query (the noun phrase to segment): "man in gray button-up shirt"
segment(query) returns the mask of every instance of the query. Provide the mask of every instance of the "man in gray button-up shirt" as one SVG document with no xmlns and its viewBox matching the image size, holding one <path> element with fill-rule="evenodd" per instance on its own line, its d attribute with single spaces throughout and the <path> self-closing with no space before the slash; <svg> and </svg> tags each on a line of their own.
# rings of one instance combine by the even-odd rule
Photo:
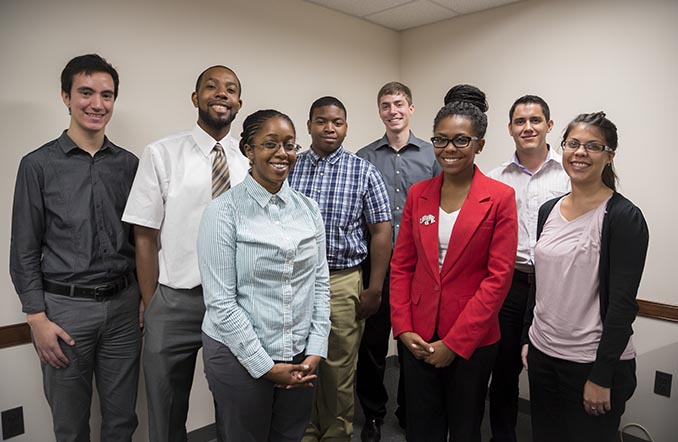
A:
<svg viewBox="0 0 678 442">
<path fill-rule="evenodd" d="M 400 82 L 389 82 L 380 89 L 377 98 L 379 114 L 385 127 L 385 133 L 383 137 L 369 144 L 357 152 L 358 156 L 371 162 L 382 174 L 388 193 L 393 218 L 392 225 L 392 241 L 396 240 L 408 190 L 412 184 L 439 175 L 441 168 L 437 161 L 431 144 L 414 136 L 409 127 L 410 119 L 414 112 L 411 90 Z M 357 392 L 365 417 L 365 425 L 361 433 L 361 441 L 380 441 L 380 427 L 386 413 L 387 394 L 383 384 L 385 361 L 388 350 L 388 342 L 391 325 L 390 320 L 389 295 L 389 279 L 387 275 L 382 292 L 381 307 L 376 314 L 367 319 L 359 353 L 357 372 Z M 404 394 L 401 374 L 399 387 L 397 416 L 402 426 L 405 420 Z M 365 268 L 364 276 L 369 281 L 369 269 Z M 369 259 L 365 259 L 365 264 L 369 264 Z"/>
<path fill-rule="evenodd" d="M 105 135 L 105 128 L 112 115 L 118 91 L 118 74 L 112 66 L 95 53 L 73 58 L 62 71 L 62 98 L 70 115 L 70 126 L 59 137 L 25 156 L 19 166 L 14 197 L 10 259 L 10 273 L 31 330 L 32 338 L 42 365 L 44 389 L 52 414 L 56 441 L 90 440 L 89 421 L 93 374 L 96 378 L 102 416 L 100 441 L 130 441 L 137 426 L 136 404 L 141 338 L 138 313 L 140 294 L 134 275 L 135 260 L 129 225 L 120 220 L 139 161 L 133 154 L 113 144 Z"/>
</svg>

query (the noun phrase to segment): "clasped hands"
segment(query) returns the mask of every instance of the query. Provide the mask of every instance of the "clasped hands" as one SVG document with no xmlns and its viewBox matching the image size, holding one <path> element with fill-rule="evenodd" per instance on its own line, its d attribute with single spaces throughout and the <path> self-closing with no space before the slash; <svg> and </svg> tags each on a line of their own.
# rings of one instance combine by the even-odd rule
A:
<svg viewBox="0 0 678 442">
<path fill-rule="evenodd" d="M 423 361 L 438 368 L 446 367 L 452 363 L 456 357 L 456 353 L 450 349 L 440 340 L 430 343 L 426 342 L 416 332 L 405 332 L 398 337 L 408 350 L 413 354 L 415 358 Z"/>
<path fill-rule="evenodd" d="M 301 364 L 283 363 L 277 363 L 262 377 L 274 383 L 277 388 L 287 389 L 302 388 L 308 388 L 313 387 L 313 381 L 317 378 L 316 371 L 321 359 L 319 356 L 307 356 Z"/>
</svg>

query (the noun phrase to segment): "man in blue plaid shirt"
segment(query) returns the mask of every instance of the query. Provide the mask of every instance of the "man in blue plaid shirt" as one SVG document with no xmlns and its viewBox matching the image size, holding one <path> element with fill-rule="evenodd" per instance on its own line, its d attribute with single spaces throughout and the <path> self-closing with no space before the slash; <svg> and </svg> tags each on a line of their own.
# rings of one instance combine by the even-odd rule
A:
<svg viewBox="0 0 678 442">
<path fill-rule="evenodd" d="M 289 176 L 289 183 L 295 189 L 316 200 L 319 205 L 325 223 L 327 246 L 327 258 L 330 272 L 331 316 L 332 329 L 330 333 L 327 359 L 319 365 L 316 399 L 311 422 L 303 439 L 304 442 L 327 440 L 350 441 L 353 433 L 354 399 L 354 379 L 358 352 L 365 319 L 376 312 L 380 305 L 382 288 L 391 253 L 391 214 L 386 188 L 380 173 L 372 164 L 345 150 L 342 144 L 347 134 L 346 109 L 336 97 L 321 97 L 312 104 L 307 125 L 312 140 L 311 149 L 298 155 L 297 161 Z M 371 274 L 368 287 L 363 290 L 361 263 L 370 251 Z"/>
</svg>

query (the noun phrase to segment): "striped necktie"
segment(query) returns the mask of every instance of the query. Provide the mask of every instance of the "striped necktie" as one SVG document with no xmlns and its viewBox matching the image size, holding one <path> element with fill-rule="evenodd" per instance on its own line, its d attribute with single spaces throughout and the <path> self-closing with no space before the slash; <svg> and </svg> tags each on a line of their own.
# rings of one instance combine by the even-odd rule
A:
<svg viewBox="0 0 678 442">
<path fill-rule="evenodd" d="M 215 154 L 214 156 L 212 168 L 212 197 L 216 198 L 230 188 L 230 175 L 227 160 L 223 148 L 220 143 L 216 143 L 213 149 Z"/>
</svg>

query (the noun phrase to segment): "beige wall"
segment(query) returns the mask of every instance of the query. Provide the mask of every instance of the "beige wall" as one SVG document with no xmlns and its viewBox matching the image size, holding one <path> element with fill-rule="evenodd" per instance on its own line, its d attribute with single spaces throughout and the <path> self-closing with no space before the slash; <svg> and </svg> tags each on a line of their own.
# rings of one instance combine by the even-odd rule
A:
<svg viewBox="0 0 678 442">
<path fill-rule="evenodd" d="M 121 91 L 108 132 L 113 140 L 139 154 L 148 141 L 193 125 L 196 113 L 188 99 L 197 74 L 206 66 L 219 63 L 230 65 L 242 78 L 244 107 L 233 131 L 239 133 L 243 117 L 258 108 L 273 107 L 289 113 L 296 123 L 301 143 L 308 146 L 305 124 L 309 103 L 320 95 L 335 94 L 347 104 L 350 129 L 346 147 L 354 150 L 381 135 L 383 129 L 376 113 L 375 93 L 384 82 L 398 78 L 413 88 L 417 109 L 412 127 L 421 138 L 430 137 L 432 120 L 448 87 L 461 81 L 476 84 L 487 92 L 490 102 L 488 142 L 477 163 L 486 171 L 508 158 L 513 144 L 506 131 L 507 111 L 515 98 L 526 93 L 540 94 L 550 103 L 556 125 L 549 141 L 556 146 L 565 123 L 579 112 L 604 109 L 620 129 L 620 146 L 616 161 L 624 193 L 643 209 L 651 228 L 651 248 L 640 297 L 678 304 L 669 276 L 678 260 L 678 236 L 670 223 L 678 214 L 669 178 L 678 158 L 670 132 L 677 117 L 671 106 L 678 101 L 678 30 L 678 2 L 671 0 L 528 1 L 398 33 L 295 0 L 94 1 L 2 0 L 0 4 L 0 128 L 4 141 L 4 160 L 0 165 L 0 247 L 8 250 L 11 203 L 16 167 L 21 156 L 56 136 L 69 122 L 59 95 L 59 72 L 71 56 L 96 50 L 116 65 L 121 75 Z M 623 419 L 648 425 L 658 441 L 668 441 L 678 432 L 676 388 L 670 400 L 651 394 L 655 369 L 678 374 L 678 326 L 641 318 L 636 321 L 639 387 Z M 15 441 L 51 440 L 49 412 L 41 393 L 38 361 L 29 345 L 0 351 L 0 410 L 23 405 L 28 433 Z M 198 366 L 188 429 L 198 428 L 211 422 L 211 399 Z M 7 272 L 0 272 L 0 285 L 6 294 L 0 298 L 0 325 L 24 321 Z M 139 396 L 140 427 L 145 430 L 145 397 Z M 0 255 L 0 268 L 8 268 L 7 253 Z M 135 439 L 145 440 L 143 431 Z"/>
<path fill-rule="evenodd" d="M 59 72 L 71 57 L 88 52 L 99 52 L 117 67 L 121 77 L 120 94 L 108 132 L 111 139 L 139 154 L 146 143 L 170 133 L 192 127 L 197 117 L 189 98 L 199 71 L 213 64 L 229 64 L 242 79 L 244 105 L 233 130 L 238 136 L 243 118 L 257 109 L 273 107 L 289 114 L 295 122 L 302 145 L 309 145 L 305 124 L 310 103 L 321 95 L 336 95 L 347 105 L 350 128 L 346 146 L 355 149 L 377 137 L 382 129 L 376 113 L 375 93 L 383 82 L 398 78 L 398 33 L 296 0 L 244 0 L 142 1 L 4 0 L 0 1 L 0 131 L 3 137 L 4 160 L 0 164 L 0 232 L 0 250 L 8 251 L 12 194 L 19 158 L 59 134 L 68 124 L 68 115 L 59 95 Z M 0 351 L 0 411 L 23 404 L 27 433 L 12 440 L 32 442 L 52 440 L 49 410 L 42 395 L 38 359 L 29 345 Z M 188 426 L 191 430 L 213 422 L 212 402 L 200 363 L 197 367 Z M 0 273 L 0 286 L 5 294 L 0 298 L 0 325 L 25 321 L 7 271 Z M 137 432 L 136 442 L 146 440 L 145 396 L 141 393 L 138 406 L 141 431 Z M 8 269 L 8 255 L 0 252 L 0 268 Z"/>
<path fill-rule="evenodd" d="M 514 145 L 507 132 L 508 110 L 517 97 L 529 93 L 543 96 L 550 105 L 555 126 L 548 139 L 552 146 L 558 145 L 565 125 L 578 113 L 604 110 L 619 129 L 620 141 L 615 163 L 621 180 L 621 191 L 642 209 L 650 226 L 651 244 L 639 297 L 676 305 L 678 301 L 673 278 L 678 260 L 678 235 L 675 228 L 678 209 L 674 180 L 678 156 L 675 139 L 678 67 L 678 1 L 596 0 L 527 1 L 402 32 L 401 79 L 414 89 L 418 115 L 413 127 L 420 136 L 429 136 L 433 119 L 449 86 L 459 83 L 475 84 L 486 92 L 490 105 L 487 143 L 477 162 L 485 171 L 509 159 Z M 627 409 L 623 422 L 638 422 L 648 427 L 657 441 L 671 441 L 678 433 L 678 391 L 674 385 L 672 399 L 653 394 L 654 372 L 660 370 L 678 375 L 678 325 L 639 317 L 635 324 L 635 340 L 638 352 L 638 388 Z M 523 378 L 522 395 L 527 397 L 526 382 Z"/>
</svg>

